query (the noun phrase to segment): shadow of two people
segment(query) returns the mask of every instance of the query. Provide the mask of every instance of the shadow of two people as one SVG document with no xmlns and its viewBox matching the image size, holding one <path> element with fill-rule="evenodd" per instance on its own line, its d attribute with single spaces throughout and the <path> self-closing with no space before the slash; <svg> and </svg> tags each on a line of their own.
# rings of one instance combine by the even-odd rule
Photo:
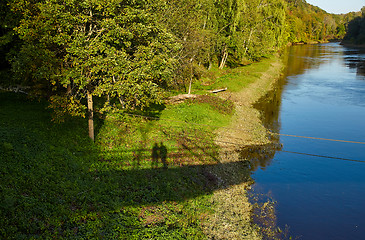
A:
<svg viewBox="0 0 365 240">
<path fill-rule="evenodd" d="M 152 149 L 152 163 L 151 161 L 152 168 L 157 168 L 159 160 L 160 158 L 163 165 L 163 168 L 167 168 L 168 167 L 167 160 L 167 152 L 168 154 L 167 148 L 163 143 L 162 141 L 159 146 L 156 142 L 154 145 Z"/>
</svg>

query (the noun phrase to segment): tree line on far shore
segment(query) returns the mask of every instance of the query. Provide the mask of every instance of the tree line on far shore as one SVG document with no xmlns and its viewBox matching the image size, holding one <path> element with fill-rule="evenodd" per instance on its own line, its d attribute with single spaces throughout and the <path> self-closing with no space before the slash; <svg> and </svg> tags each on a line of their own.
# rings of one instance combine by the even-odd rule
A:
<svg viewBox="0 0 365 240">
<path fill-rule="evenodd" d="M 1 74 L 0 85 L 14 85 L 18 84 L 29 86 L 30 96 L 47 98 L 54 113 L 54 120 L 62 120 L 66 115 L 88 117 L 91 130 L 93 122 L 93 113 L 96 107 L 100 113 L 120 109 L 125 111 L 142 110 L 155 103 L 160 103 L 170 90 L 186 91 L 191 81 L 198 79 L 211 68 L 237 67 L 259 59 L 280 49 L 290 43 L 321 41 L 343 38 L 347 30 L 347 23 L 357 17 L 360 13 L 351 13 L 344 15 L 330 14 L 301 0 L 128 0 L 2 0 L 0 4 L 0 58 Z M 95 97 L 99 101 L 95 107 Z M 354 29 L 350 23 L 349 30 Z"/>
<path fill-rule="evenodd" d="M 365 5 L 361 10 L 361 15 L 358 16 L 350 21 L 349 20 L 348 26 L 348 30 L 346 34 L 343 39 L 343 43 L 346 44 L 361 45 L 365 45 Z"/>
</svg>

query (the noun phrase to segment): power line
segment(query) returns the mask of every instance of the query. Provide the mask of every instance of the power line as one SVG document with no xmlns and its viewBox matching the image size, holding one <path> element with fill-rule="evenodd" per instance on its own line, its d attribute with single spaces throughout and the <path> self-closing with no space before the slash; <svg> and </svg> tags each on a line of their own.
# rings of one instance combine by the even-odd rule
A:
<svg viewBox="0 0 365 240">
<path fill-rule="evenodd" d="M 202 124 L 190 122 L 176 120 L 168 119 L 163 119 L 156 117 L 150 117 L 136 114 L 124 113 L 125 114 L 131 116 L 140 117 L 148 119 L 159 120 L 166 120 L 172 122 L 182 123 L 192 125 L 205 126 L 218 128 L 222 128 L 240 131 L 244 131 L 242 129 L 238 129 L 234 128 L 224 127 L 213 125 Z M 365 163 L 365 161 L 361 160 L 344 158 L 340 157 L 335 157 L 331 156 L 314 154 L 308 153 L 296 152 L 277 149 L 274 151 L 279 151 L 289 153 L 301 155 L 331 159 L 334 159 L 348 161 Z M 332 139 L 320 138 L 286 134 L 274 133 L 269 131 L 270 134 L 276 135 L 293 137 L 300 138 L 313 139 L 318 140 L 331 141 L 347 143 L 360 144 L 365 144 L 365 142 L 349 141 L 344 140 Z M 214 142 L 228 144 L 236 146 L 241 147 L 244 145 L 232 142 L 217 140 Z M 194 138 L 196 139 L 203 140 L 205 139 L 194 136 L 188 135 L 188 137 Z M 244 141 L 244 139 L 238 138 L 232 138 L 237 140 Z M 162 123 L 159 123 L 160 127 L 162 127 Z"/>
<path fill-rule="evenodd" d="M 298 152 L 282 150 L 280 149 L 275 149 L 275 151 L 289 153 L 293 154 L 309 156 L 321 158 L 332 159 L 340 160 L 345 161 L 357 162 L 361 163 L 365 163 L 365 161 L 361 160 L 347 158 L 337 157 L 332 156 L 315 154 Z M 218 143 L 230 144 L 236 146 L 242 147 L 242 144 L 240 144 L 231 142 L 216 140 L 214 141 Z M 203 138 L 195 137 L 197 136 L 188 135 L 188 137 L 200 140 L 203 140 Z M 174 135 L 177 136 L 177 134 Z M 242 138 L 241 140 L 243 140 Z"/>
<path fill-rule="evenodd" d="M 351 159 L 339 157 L 335 157 L 323 155 L 321 155 L 306 153 L 297 152 L 282 150 L 276 150 L 282 152 L 295 154 L 300 155 L 304 155 L 308 156 L 324 158 L 340 160 L 356 162 L 365 163 L 365 161 L 361 160 Z"/>
<path fill-rule="evenodd" d="M 365 142 L 349 141 L 345 140 L 331 139 L 324 138 L 312 137 L 302 136 L 286 134 L 276 133 L 270 132 L 271 134 L 283 136 L 299 138 L 311 139 L 327 141 L 340 142 L 346 143 L 363 144 L 365 145 Z"/>
<path fill-rule="evenodd" d="M 172 122 L 181 123 L 192 125 L 205 126 L 215 128 L 220 128 L 233 130 L 238 131 L 243 131 L 248 132 L 248 130 L 241 129 L 235 128 L 225 127 L 214 125 L 196 123 L 184 121 L 168 119 L 163 119 L 156 117 L 150 117 L 136 114 L 124 113 L 125 114 L 131 116 L 140 117 L 148 119 L 159 120 L 163 120 Z M 277 133 L 269 131 L 267 131 L 271 134 L 275 135 L 291 137 L 298 138 L 310 139 L 327 141 L 340 142 L 345 143 L 360 144 L 365 145 L 365 142 L 353 141 L 346 140 L 332 139 L 326 138 L 312 137 L 296 135 Z"/>
</svg>

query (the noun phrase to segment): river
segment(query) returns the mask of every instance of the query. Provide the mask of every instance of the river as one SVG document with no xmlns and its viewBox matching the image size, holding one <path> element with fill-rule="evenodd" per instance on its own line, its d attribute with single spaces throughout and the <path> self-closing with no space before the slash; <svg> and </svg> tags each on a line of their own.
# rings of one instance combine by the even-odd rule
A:
<svg viewBox="0 0 365 240">
<path fill-rule="evenodd" d="M 278 227 L 289 230 L 289 234 L 293 239 L 314 240 L 350 240 L 365 239 L 365 145 L 360 143 L 365 143 L 365 51 L 353 48 L 344 47 L 337 43 L 313 45 L 302 45 L 290 47 L 285 58 L 287 65 L 284 77 L 279 81 L 276 89 L 258 103 L 256 107 L 261 111 L 264 123 L 269 130 L 282 134 L 274 136 L 273 140 L 279 142 L 283 145 L 282 149 L 264 160 L 252 161 L 252 176 L 255 182 L 253 189 L 254 194 L 262 194 L 269 197 L 276 202 L 275 207 L 276 223 Z M 314 139 L 286 136 L 284 134 L 319 138 L 323 139 Z M 350 142 L 332 141 L 328 139 L 349 141 Z"/>
</svg>

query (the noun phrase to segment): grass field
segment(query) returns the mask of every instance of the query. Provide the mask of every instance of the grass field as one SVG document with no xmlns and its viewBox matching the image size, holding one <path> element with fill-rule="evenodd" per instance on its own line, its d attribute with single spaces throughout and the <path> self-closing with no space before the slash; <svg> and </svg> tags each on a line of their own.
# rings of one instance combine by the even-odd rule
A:
<svg viewBox="0 0 365 240">
<path fill-rule="evenodd" d="M 194 83 L 192 89 L 192 93 L 203 93 L 209 90 L 219 89 L 226 88 L 232 92 L 238 92 L 247 87 L 251 83 L 257 80 L 261 75 L 261 74 L 267 70 L 275 57 L 271 57 L 263 59 L 259 62 L 252 63 L 248 65 L 239 67 L 232 69 L 227 68 L 222 70 L 215 68 L 208 72 L 208 74 L 204 75 L 201 80 Z"/>
<path fill-rule="evenodd" d="M 201 126 L 194 129 L 194 137 L 199 130 L 199 139 L 191 137 L 192 127 L 184 121 L 206 124 L 224 125 L 229 119 L 229 114 L 219 113 L 208 103 L 188 102 L 178 106 L 170 106 L 160 113 L 160 120 L 118 114 L 110 115 L 98 121 L 96 142 L 92 143 L 87 136 L 86 119 L 70 119 L 64 123 L 58 124 L 51 123 L 51 115 L 45 103 L 27 100 L 25 96 L 2 92 L 0 96 L 0 183 L 1 190 L 0 205 L 0 238 L 26 239 L 33 238 L 96 239 L 102 238 L 141 239 L 204 239 L 202 224 L 205 215 L 211 213 L 214 206 L 210 200 L 211 192 L 218 187 L 213 176 L 209 174 L 209 166 L 217 162 L 217 146 L 213 143 L 212 128 Z M 154 144 L 166 146 L 168 154 L 166 169 L 160 161 L 156 166 L 150 154 Z"/>
<path fill-rule="evenodd" d="M 236 176 L 222 185 L 216 174 L 218 169 L 240 169 L 246 164 L 234 163 L 219 163 L 219 147 L 214 143 L 216 129 L 229 125 L 234 111 L 234 103 L 204 94 L 209 90 L 222 87 L 228 87 L 229 91 L 236 92 L 257 80 L 270 64 L 270 60 L 265 60 L 261 63 L 215 73 L 203 81 L 210 81 L 210 86 L 194 84 L 195 91 L 204 95 L 177 105 L 167 105 L 155 106 L 147 111 L 127 114 L 121 112 L 100 116 L 96 122 L 96 139 L 94 144 L 88 137 L 87 120 L 80 118 L 71 118 L 63 123 L 57 124 L 51 121 L 51 113 L 45 102 L 31 101 L 24 95 L 0 91 L 0 239 L 197 239 L 206 239 L 209 231 L 209 216 L 214 215 L 216 203 L 213 199 L 213 193 L 217 190 L 248 181 L 248 170 L 241 169 L 242 176 Z M 165 149 L 166 160 L 156 158 L 156 153 Z"/>
</svg>

